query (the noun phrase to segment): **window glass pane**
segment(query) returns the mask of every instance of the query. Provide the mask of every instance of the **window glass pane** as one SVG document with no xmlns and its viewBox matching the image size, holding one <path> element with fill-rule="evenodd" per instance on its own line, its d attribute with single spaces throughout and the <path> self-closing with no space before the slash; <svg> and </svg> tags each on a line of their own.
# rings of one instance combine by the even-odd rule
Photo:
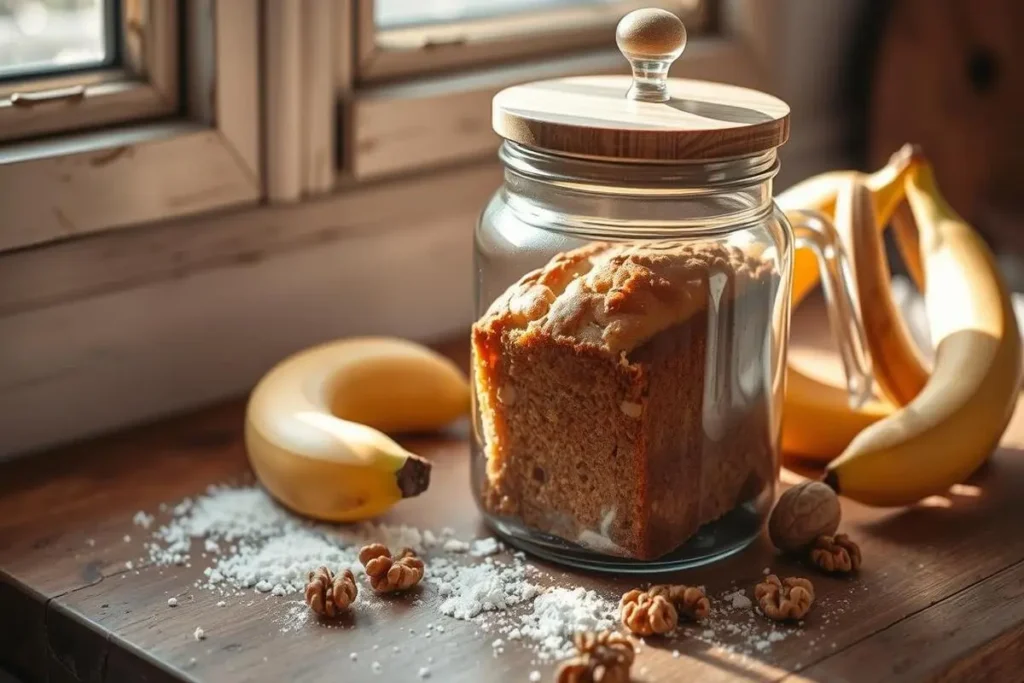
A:
<svg viewBox="0 0 1024 683">
<path fill-rule="evenodd" d="M 84 66 L 104 63 L 108 59 L 106 9 L 108 5 L 104 0 L 0 0 L 0 77 L 57 71 Z"/>
<path fill-rule="evenodd" d="M 589 5 L 614 4 L 617 0 L 375 0 L 375 20 L 378 28 L 393 28 L 434 23 L 442 23 L 522 13 L 539 10 L 578 5 Z"/>
</svg>

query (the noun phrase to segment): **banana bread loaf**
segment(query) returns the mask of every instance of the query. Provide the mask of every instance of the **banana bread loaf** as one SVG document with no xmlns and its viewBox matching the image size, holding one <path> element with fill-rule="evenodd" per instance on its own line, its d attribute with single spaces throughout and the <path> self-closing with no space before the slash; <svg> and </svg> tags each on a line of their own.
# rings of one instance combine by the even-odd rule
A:
<svg viewBox="0 0 1024 683">
<path fill-rule="evenodd" d="M 773 346 L 770 323 L 772 294 L 780 282 L 771 264 L 716 243 L 597 243 L 555 256 L 547 265 L 524 276 L 497 299 L 472 329 L 474 378 L 479 419 L 477 439 L 487 461 L 483 501 L 490 514 L 515 518 L 525 525 L 601 552 L 639 559 L 655 559 L 679 547 L 702 526 L 758 495 L 774 479 L 779 420 L 771 409 Z"/>
</svg>

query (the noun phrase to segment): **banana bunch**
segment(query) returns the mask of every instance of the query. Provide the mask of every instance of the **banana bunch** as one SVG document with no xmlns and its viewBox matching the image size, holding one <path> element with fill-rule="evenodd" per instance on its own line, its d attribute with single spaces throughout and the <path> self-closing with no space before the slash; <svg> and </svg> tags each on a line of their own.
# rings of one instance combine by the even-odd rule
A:
<svg viewBox="0 0 1024 683">
<path fill-rule="evenodd" d="M 876 380 L 884 398 L 851 409 L 844 391 L 788 368 L 783 437 L 783 450 L 827 463 L 826 481 L 842 494 L 868 504 L 887 506 L 910 504 L 959 482 L 980 466 L 996 446 L 1015 408 L 1021 373 L 1021 344 L 1008 290 L 999 276 L 992 254 L 977 233 L 941 198 L 929 163 L 909 146 L 893 157 L 883 169 L 869 175 L 847 172 L 828 174 L 801 183 L 778 198 L 783 209 L 812 209 L 831 215 L 850 253 Z M 923 290 L 931 334 L 936 350 L 934 367 L 927 367 L 893 302 L 881 232 L 893 217 L 897 239 L 912 276 Z M 814 261 L 797 257 L 794 285 L 794 305 L 815 284 Z M 906 198 L 917 230 L 896 207 Z"/>
<path fill-rule="evenodd" d="M 787 366 L 785 412 L 782 434 L 783 453 L 797 455 L 806 460 L 827 462 L 834 458 L 865 428 L 891 414 L 895 407 L 888 401 L 871 400 L 856 409 L 852 409 L 845 389 L 809 376 L 793 366 Z M 912 166 L 919 161 L 919 153 L 909 145 L 894 155 L 884 167 L 869 175 L 851 171 L 836 171 L 818 175 L 799 183 L 776 197 L 776 202 L 784 212 L 803 210 L 817 211 L 835 220 L 839 189 L 855 180 L 861 181 L 870 191 L 875 224 L 880 232 L 887 225 L 904 196 L 903 183 Z M 810 251 L 798 250 L 794 258 L 794 272 L 791 298 L 794 309 L 813 289 L 819 280 L 818 262 Z"/>
<path fill-rule="evenodd" d="M 250 463 L 264 487 L 284 505 L 306 516 L 329 521 L 356 521 L 379 515 L 403 498 L 412 497 L 427 489 L 432 463 L 408 451 L 382 432 L 434 431 L 469 411 L 469 385 L 463 373 L 449 360 L 418 344 L 393 338 L 355 338 L 325 344 L 288 357 L 264 376 L 251 394 L 246 413 L 245 440 Z"/>
</svg>

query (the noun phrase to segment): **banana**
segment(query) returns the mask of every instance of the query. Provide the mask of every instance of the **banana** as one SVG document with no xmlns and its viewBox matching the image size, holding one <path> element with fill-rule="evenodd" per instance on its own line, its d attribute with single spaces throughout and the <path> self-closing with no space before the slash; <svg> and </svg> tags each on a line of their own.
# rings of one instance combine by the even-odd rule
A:
<svg viewBox="0 0 1024 683">
<path fill-rule="evenodd" d="M 318 410 L 283 413 L 265 393 L 251 404 L 246 423 L 245 440 L 250 462 L 261 483 L 281 503 L 301 514 L 317 519 L 338 522 L 363 520 L 382 514 L 403 498 L 417 495 L 429 487 L 430 462 L 405 450 L 384 434 L 367 426 L 337 418 Z"/>
<path fill-rule="evenodd" d="M 349 339 L 327 344 L 304 352 L 303 361 L 329 375 L 329 404 L 333 414 L 344 419 L 364 424 L 388 433 L 437 430 L 468 413 L 470 406 L 470 390 L 467 378 L 454 362 L 432 350 L 410 341 L 400 339 L 371 337 Z"/>
<path fill-rule="evenodd" d="M 790 365 L 786 369 L 787 377 L 782 434 L 782 449 L 784 457 L 826 463 L 842 452 L 856 435 L 872 424 L 890 415 L 896 408 L 880 400 L 870 400 L 855 410 L 851 408 L 846 388 L 818 380 L 807 375 Z"/>
<path fill-rule="evenodd" d="M 792 365 L 786 368 L 787 379 L 782 430 L 782 447 L 784 453 L 819 462 L 828 462 L 837 456 L 861 430 L 892 413 L 895 408 L 887 402 L 874 400 L 856 409 L 850 408 L 845 390 L 807 375 Z M 800 182 L 779 195 L 775 200 L 783 210 L 808 210 L 821 212 L 831 219 L 835 217 L 839 189 L 859 177 L 870 190 L 877 229 L 882 231 L 904 196 L 904 178 L 921 156 L 917 148 L 907 145 L 893 155 L 885 166 L 868 175 L 852 171 L 837 171 L 825 173 Z M 795 253 L 791 305 L 795 308 L 819 282 L 819 266 L 813 253 L 798 249 Z"/>
<path fill-rule="evenodd" d="M 407 451 L 378 429 L 402 431 L 438 428 L 466 412 L 469 404 L 468 383 L 456 366 L 442 356 L 409 341 L 385 338 L 357 338 L 326 344 L 298 353 L 275 366 L 256 386 L 247 405 L 245 437 L 249 459 L 257 476 L 270 493 L 287 506 L 310 517 L 333 521 L 354 521 L 379 515 L 401 499 L 417 495 L 428 487 L 431 463 Z"/>
<path fill-rule="evenodd" d="M 906 145 L 890 157 L 886 165 L 865 177 L 864 182 L 871 191 L 878 230 L 884 230 L 904 195 L 904 179 L 913 166 L 922 158 L 919 149 L 911 145 Z M 783 211 L 801 210 L 821 212 L 831 219 L 835 217 L 835 207 L 839 189 L 853 178 L 860 176 L 859 172 L 846 170 L 824 173 L 805 180 L 791 187 L 777 196 L 774 200 Z M 819 266 L 814 256 L 809 250 L 796 250 L 794 260 L 794 274 L 791 295 L 792 307 L 797 306 L 813 289 L 819 280 Z"/>
<path fill-rule="evenodd" d="M 922 391 L 908 405 L 862 431 L 826 470 L 826 481 L 841 494 L 867 504 L 885 506 L 910 504 L 962 481 L 984 462 L 996 445 L 1015 408 L 1021 373 L 1021 342 L 1009 295 L 997 269 L 993 255 L 972 228 L 940 197 L 930 166 L 923 162 L 906 178 L 906 194 L 918 228 L 924 276 L 928 285 L 924 293 L 932 339 L 936 345 L 934 369 Z"/>
<path fill-rule="evenodd" d="M 924 291 L 926 286 L 917 231 L 910 208 L 905 201 L 898 205 L 892 216 L 891 223 L 896 243 L 903 261 L 912 280 L 916 285 L 919 291 Z"/>
<path fill-rule="evenodd" d="M 927 382 L 930 372 L 892 296 L 890 271 L 881 234 L 878 229 L 870 191 L 858 176 L 854 176 L 839 192 L 835 210 L 835 226 L 845 245 L 855 275 L 860 312 L 872 361 L 874 378 L 883 395 L 897 406 L 906 405 L 917 395 Z"/>
</svg>

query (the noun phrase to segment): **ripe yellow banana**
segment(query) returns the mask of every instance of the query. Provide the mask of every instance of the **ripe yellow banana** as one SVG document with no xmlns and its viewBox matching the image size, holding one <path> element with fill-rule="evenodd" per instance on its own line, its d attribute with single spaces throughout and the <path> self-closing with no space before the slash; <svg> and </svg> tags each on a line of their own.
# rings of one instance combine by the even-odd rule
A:
<svg viewBox="0 0 1024 683">
<path fill-rule="evenodd" d="M 850 408 L 845 390 L 807 375 L 791 365 L 787 370 L 787 383 L 782 430 L 782 446 L 784 454 L 825 463 L 839 455 L 855 436 L 866 427 L 890 414 L 895 408 L 885 401 L 871 401 L 857 409 Z M 870 190 L 877 229 L 882 231 L 904 196 L 903 184 L 905 176 L 920 157 L 918 150 L 908 145 L 892 156 L 887 164 L 873 173 L 866 175 L 853 171 L 838 171 L 821 174 L 801 182 L 780 194 L 775 200 L 783 210 L 808 210 L 821 212 L 834 220 L 838 195 L 841 187 L 859 177 Z M 794 309 L 819 282 L 819 265 L 811 251 L 797 250 L 795 254 L 791 301 Z"/>
<path fill-rule="evenodd" d="M 886 417 L 894 411 L 894 406 L 878 400 L 871 400 L 856 409 L 851 409 L 846 388 L 811 377 L 789 365 L 786 370 L 787 374 L 782 433 L 782 448 L 784 457 L 826 463 L 832 460 L 845 449 L 856 435 L 872 424 Z"/>
<path fill-rule="evenodd" d="M 259 479 L 272 495 L 289 507 L 311 517 L 333 521 L 355 521 L 381 514 L 402 498 L 418 495 L 429 485 L 430 463 L 407 451 L 375 427 L 405 431 L 438 428 L 467 411 L 469 401 L 467 380 L 453 363 L 430 350 L 408 341 L 385 338 L 360 338 L 334 342 L 303 351 L 279 363 L 256 385 L 247 407 L 245 437 L 249 459 Z"/>
<path fill-rule="evenodd" d="M 329 404 L 333 414 L 344 419 L 364 424 L 388 433 L 430 431 L 439 429 L 468 413 L 470 406 L 470 389 L 466 376 L 451 360 L 426 347 L 407 340 L 391 338 L 353 338 L 316 347 L 303 353 L 303 361 L 329 375 Z"/>
<path fill-rule="evenodd" d="M 886 165 L 865 177 L 864 182 L 871 191 L 878 230 L 884 230 L 904 195 L 903 181 L 910 169 L 921 156 L 918 149 L 910 145 L 906 145 L 891 157 Z M 839 189 L 852 178 L 863 175 L 850 170 L 824 173 L 805 180 L 791 187 L 776 197 L 776 202 L 783 211 L 801 210 L 821 212 L 833 220 Z M 812 252 L 808 250 L 797 250 L 794 259 L 794 274 L 791 300 L 794 307 L 800 303 L 819 281 L 819 266 Z"/>
<path fill-rule="evenodd" d="M 843 495 L 868 504 L 884 506 L 907 505 L 962 481 L 984 462 L 998 442 L 1016 406 L 1021 370 L 1021 346 L 1017 324 L 1006 286 L 1002 282 L 993 257 L 983 240 L 939 195 L 930 166 L 923 162 L 906 179 L 906 193 L 918 228 L 926 288 L 924 294 L 931 335 L 936 347 L 934 370 L 923 390 L 907 406 L 864 430 L 827 469 L 826 480 Z"/>
<path fill-rule="evenodd" d="M 878 228 L 870 191 L 859 176 L 855 176 L 840 189 L 835 210 L 835 226 L 846 248 L 855 275 L 860 311 L 872 360 L 874 378 L 883 395 L 898 407 L 908 404 L 924 387 L 930 372 L 892 296 L 891 275 L 881 234 Z"/>
</svg>

